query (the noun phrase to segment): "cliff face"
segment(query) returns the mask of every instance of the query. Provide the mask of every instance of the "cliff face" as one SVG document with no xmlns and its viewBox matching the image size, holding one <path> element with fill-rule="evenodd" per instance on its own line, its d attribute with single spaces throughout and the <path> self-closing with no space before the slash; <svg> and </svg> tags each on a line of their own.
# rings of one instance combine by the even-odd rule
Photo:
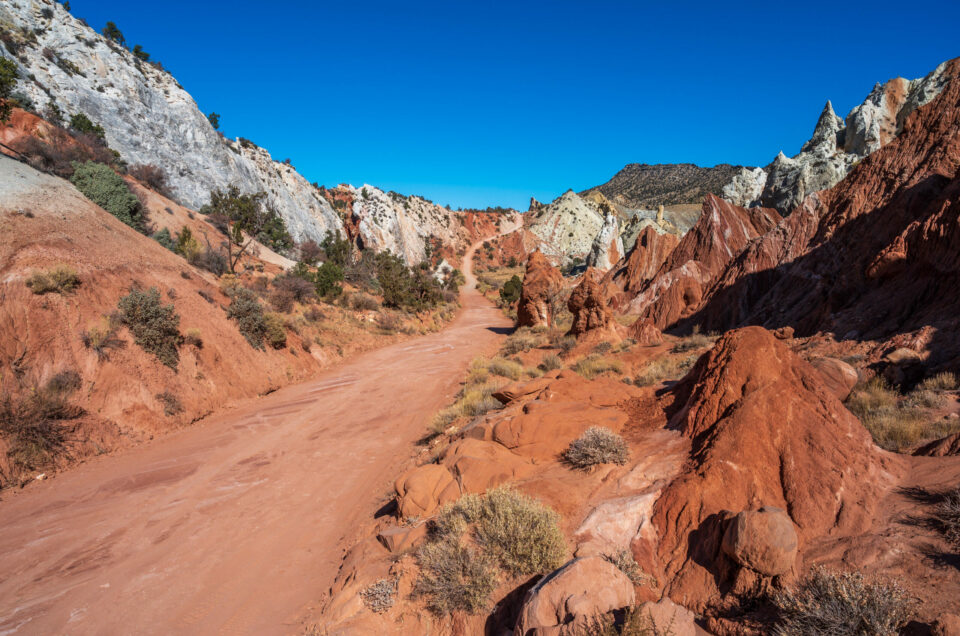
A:
<svg viewBox="0 0 960 636">
<path fill-rule="evenodd" d="M 736 205 L 745 207 L 756 206 L 772 207 L 785 214 L 798 207 L 807 195 L 830 188 L 838 183 L 864 158 L 887 144 L 899 135 L 908 116 L 918 108 L 934 99 L 942 90 L 948 79 L 944 72 L 947 63 L 943 63 L 923 78 L 912 80 L 896 78 L 875 86 L 863 103 L 853 108 L 844 120 L 836 115 L 831 103 L 827 102 L 817 122 L 811 139 L 803 145 L 799 154 L 789 158 L 781 152 L 765 170 L 742 168 L 723 189 L 723 197 Z"/>
<path fill-rule="evenodd" d="M 0 24 L 5 36 L 0 54 L 17 62 L 22 77 L 17 87 L 41 112 L 51 103 L 56 104 L 67 117 L 80 112 L 104 128 L 107 142 L 129 164 L 153 164 L 163 169 L 178 201 L 194 209 L 207 202 L 210 190 L 234 184 L 246 192 L 264 191 L 297 240 L 320 239 L 327 230 L 343 229 L 341 220 L 328 203 L 291 167 L 272 160 L 268 152 L 251 144 L 228 141 L 215 131 L 189 94 L 170 74 L 136 58 L 131 52 L 101 36 L 66 11 L 61 4 L 45 0 L 24 0 L 0 5 Z"/>
</svg>

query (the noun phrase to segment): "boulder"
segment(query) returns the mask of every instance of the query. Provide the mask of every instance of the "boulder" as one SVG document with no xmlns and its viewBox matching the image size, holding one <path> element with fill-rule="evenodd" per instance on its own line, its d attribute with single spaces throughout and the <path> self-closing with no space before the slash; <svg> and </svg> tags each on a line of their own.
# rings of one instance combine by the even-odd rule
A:
<svg viewBox="0 0 960 636">
<path fill-rule="evenodd" d="M 529 461 L 515 454 L 500 444 L 468 437 L 453 443 L 444 450 L 440 457 L 440 463 L 447 467 L 458 483 L 460 493 L 482 493 L 491 488 L 526 474 L 531 465 Z"/>
<path fill-rule="evenodd" d="M 492 393 L 492 397 L 496 399 L 505 405 L 519 398 L 538 393 L 546 388 L 552 382 L 553 378 L 543 377 L 524 382 L 516 382 L 508 384 Z"/>
<path fill-rule="evenodd" d="M 427 524 L 422 522 L 420 523 L 403 526 L 391 526 L 380 531 L 377 536 L 377 540 L 392 553 L 400 553 L 415 546 L 427 535 Z"/>
<path fill-rule="evenodd" d="M 558 298 L 563 289 L 563 278 L 561 274 L 539 250 L 535 250 L 528 258 L 523 284 L 517 310 L 518 326 L 551 326 Z"/>
<path fill-rule="evenodd" d="M 638 609 L 641 615 L 649 621 L 649 628 L 653 630 L 653 634 L 669 634 L 673 636 L 697 636 L 698 632 L 694 614 L 689 610 L 675 603 L 667 597 L 657 602 L 647 602 L 640 605 Z"/>
<path fill-rule="evenodd" d="M 588 267 L 578 285 L 571 294 L 567 304 L 568 309 L 573 315 L 573 320 L 568 335 L 580 336 L 590 331 L 611 329 L 615 324 L 612 312 L 608 304 L 600 282 L 602 275 L 599 270 Z"/>
<path fill-rule="evenodd" d="M 459 484 L 446 466 L 437 464 L 426 464 L 412 469 L 399 477 L 394 485 L 397 496 L 399 516 L 403 519 L 426 517 L 433 513 L 439 506 L 457 499 L 461 493 Z"/>
<path fill-rule="evenodd" d="M 629 578 L 606 559 L 597 556 L 574 559 L 542 579 L 527 592 L 514 632 L 514 636 L 551 636 L 565 634 L 577 634 L 594 618 L 612 611 L 632 606 L 635 600 L 634 588 Z"/>
<path fill-rule="evenodd" d="M 818 358 L 811 361 L 811 365 L 820 372 L 821 378 L 826 386 L 839 400 L 843 401 L 847 398 L 859 379 L 857 370 L 849 364 L 836 358 Z"/>
<path fill-rule="evenodd" d="M 931 633 L 934 636 L 960 636 L 960 615 L 949 613 L 943 613 L 933 622 Z"/>
<path fill-rule="evenodd" d="M 765 576 L 778 576 L 791 571 L 797 556 L 798 541 L 793 522 L 783 510 L 773 507 L 762 507 L 757 510 L 740 512 L 730 520 L 722 540 L 722 551 L 740 565 L 751 569 Z"/>
</svg>

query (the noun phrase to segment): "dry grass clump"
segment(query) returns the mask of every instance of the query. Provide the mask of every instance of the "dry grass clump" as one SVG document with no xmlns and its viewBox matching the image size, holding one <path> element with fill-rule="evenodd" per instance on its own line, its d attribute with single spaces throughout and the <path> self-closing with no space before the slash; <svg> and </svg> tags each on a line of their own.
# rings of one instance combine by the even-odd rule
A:
<svg viewBox="0 0 960 636">
<path fill-rule="evenodd" d="M 672 347 L 671 352 L 676 353 L 681 353 L 706 347 L 712 345 L 717 338 L 700 333 L 699 328 L 695 326 L 691 334 L 681 339 Z"/>
<path fill-rule="evenodd" d="M 640 585 L 647 584 L 656 585 L 655 579 L 642 571 L 629 550 L 622 549 L 614 554 L 604 554 L 603 558 L 615 566 L 629 578 L 634 585 Z"/>
<path fill-rule="evenodd" d="M 534 333 L 531 329 L 525 327 L 519 329 L 505 340 L 501 350 L 505 355 L 513 355 L 521 352 L 525 352 L 539 347 L 546 342 L 545 338 L 538 333 Z"/>
<path fill-rule="evenodd" d="M 363 589 L 360 594 L 365 606 L 375 613 L 382 613 L 387 611 L 394 605 L 396 593 L 396 585 L 395 581 L 388 579 L 382 579 Z"/>
<path fill-rule="evenodd" d="M 945 494 L 935 509 L 935 519 L 948 540 L 960 547 L 960 485 Z"/>
<path fill-rule="evenodd" d="M 697 354 L 684 357 L 666 356 L 651 361 L 634 379 L 634 385 L 639 386 L 650 386 L 655 385 L 665 380 L 675 380 L 683 377 L 692 367 L 698 358 Z"/>
<path fill-rule="evenodd" d="M 0 396 L 0 433 L 8 444 L 7 453 L 14 475 L 4 476 L 6 480 L 26 472 L 50 468 L 58 457 L 66 454 L 72 428 L 63 423 L 83 415 L 82 409 L 69 403 L 69 398 L 81 385 L 80 375 L 73 371 L 64 371 L 55 375 L 43 387 L 34 387 L 18 397 L 8 393 Z"/>
<path fill-rule="evenodd" d="M 558 331 L 551 339 L 551 346 L 560 350 L 561 355 L 565 355 L 575 348 L 577 344 L 577 341 L 575 337 L 562 335 L 562 333 Z"/>
<path fill-rule="evenodd" d="M 562 368 L 562 362 L 558 356 L 554 354 L 548 354 L 542 359 L 537 368 L 544 372 L 555 370 Z"/>
<path fill-rule="evenodd" d="M 184 334 L 184 344 L 193 346 L 199 349 L 203 347 L 202 333 L 199 328 L 188 328 Z"/>
<path fill-rule="evenodd" d="M 508 487 L 499 487 L 483 495 L 469 494 L 443 508 L 431 523 L 429 539 L 417 553 L 421 571 L 414 593 L 427 599 L 428 608 L 440 615 L 457 610 L 476 613 L 489 605 L 490 597 L 500 578 L 501 572 L 515 576 L 525 576 L 548 572 L 560 566 L 566 557 L 566 548 L 557 513 L 540 502 Z"/>
<path fill-rule="evenodd" d="M 33 272 L 26 282 L 27 287 L 35 294 L 40 295 L 48 293 L 57 293 L 64 294 L 72 292 L 81 283 L 75 269 L 65 265 L 59 265 L 49 270 Z"/>
<path fill-rule="evenodd" d="M 577 468 L 585 469 L 600 464 L 611 463 L 621 465 L 625 464 L 629 457 L 629 449 L 623 438 L 607 428 L 594 426 L 589 428 L 564 451 L 563 456 L 566 461 Z"/>
<path fill-rule="evenodd" d="M 523 372 L 523 366 L 517 362 L 500 357 L 495 357 L 487 363 L 487 371 L 491 374 L 511 379 L 512 380 L 518 380 Z"/>
<path fill-rule="evenodd" d="M 676 636 L 674 628 L 675 616 L 671 618 L 666 625 L 658 625 L 653 619 L 649 612 L 643 613 L 638 606 L 627 609 L 619 622 L 614 616 L 606 615 L 588 620 L 587 624 L 573 632 L 578 636 Z"/>
<path fill-rule="evenodd" d="M 621 362 L 598 355 L 592 354 L 578 361 L 572 368 L 576 372 L 587 379 L 593 379 L 606 373 L 615 373 L 620 374 L 624 371 Z"/>
<path fill-rule="evenodd" d="M 814 569 L 794 588 L 773 594 L 771 599 L 779 614 L 773 633 L 779 636 L 894 636 L 910 619 L 914 605 L 905 591 L 897 582 L 865 578 L 860 572 L 834 572 L 819 567 Z"/>
<path fill-rule="evenodd" d="M 955 375 L 949 372 L 941 372 L 931 377 L 924 379 L 919 386 L 920 389 L 938 392 L 952 391 L 960 388 L 960 383 Z"/>
<path fill-rule="evenodd" d="M 855 388 L 846 401 L 847 408 L 856 415 L 871 434 L 875 442 L 885 449 L 899 452 L 913 447 L 922 442 L 940 438 L 959 430 L 957 421 L 931 417 L 927 410 L 941 407 L 947 398 L 935 390 L 920 387 L 906 396 L 902 396 L 881 378 L 875 377 Z"/>
</svg>

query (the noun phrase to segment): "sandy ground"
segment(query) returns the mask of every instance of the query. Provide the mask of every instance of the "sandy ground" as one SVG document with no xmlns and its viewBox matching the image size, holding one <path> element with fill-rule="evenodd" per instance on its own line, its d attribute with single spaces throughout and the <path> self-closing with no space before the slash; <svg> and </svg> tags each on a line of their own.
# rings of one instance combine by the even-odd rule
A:
<svg viewBox="0 0 960 636">
<path fill-rule="evenodd" d="M 267 634 L 299 632 L 295 618 L 330 586 L 341 560 L 343 544 L 361 519 L 368 519 L 383 503 L 397 473 L 433 414 L 452 400 L 471 358 L 496 349 L 510 323 L 474 289 L 474 277 L 468 272 L 462 296 L 463 310 L 450 327 L 438 333 L 366 353 L 308 383 L 288 387 L 145 446 L 87 463 L 54 479 L 3 495 L 0 507 L 0 634 Z M 472 261 L 472 250 L 464 260 L 466 271 Z"/>
</svg>

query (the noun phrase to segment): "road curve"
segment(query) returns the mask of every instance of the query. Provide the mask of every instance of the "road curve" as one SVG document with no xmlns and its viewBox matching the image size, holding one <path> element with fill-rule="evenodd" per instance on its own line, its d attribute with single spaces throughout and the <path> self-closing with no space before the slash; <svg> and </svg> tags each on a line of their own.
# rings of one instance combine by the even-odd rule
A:
<svg viewBox="0 0 960 636">
<path fill-rule="evenodd" d="M 450 402 L 472 357 L 494 350 L 510 322 L 475 290 L 470 266 L 475 245 L 464 259 L 463 311 L 445 330 L 363 354 L 305 384 L 291 386 L 149 444 L 82 465 L 61 476 L 4 497 L 0 509 L 0 634 L 288 634 L 296 631 L 293 617 L 331 585 L 341 558 L 341 540 L 375 512 L 432 414 Z"/>
</svg>

